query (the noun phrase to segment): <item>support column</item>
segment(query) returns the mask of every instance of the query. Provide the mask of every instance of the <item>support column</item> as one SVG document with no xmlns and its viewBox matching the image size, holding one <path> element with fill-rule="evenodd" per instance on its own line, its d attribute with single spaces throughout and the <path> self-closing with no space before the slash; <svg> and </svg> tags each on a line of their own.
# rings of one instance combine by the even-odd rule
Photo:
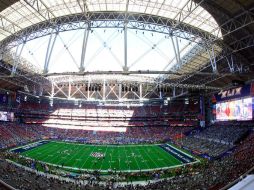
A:
<svg viewBox="0 0 254 190">
<path fill-rule="evenodd" d="M 39 96 L 42 96 L 43 94 L 43 89 L 42 84 L 40 84 L 39 89 Z"/>
<path fill-rule="evenodd" d="M 89 78 L 88 85 L 88 92 L 87 90 L 88 94 L 87 98 L 90 99 L 90 89 L 89 91 L 90 85 L 90 80 Z"/>
<path fill-rule="evenodd" d="M 209 49 L 207 49 L 207 50 L 210 60 L 211 65 L 214 73 L 217 73 L 217 66 L 214 50 L 213 46 L 212 49 L 212 55 Z"/>
<path fill-rule="evenodd" d="M 235 72 L 234 71 L 234 66 L 233 57 L 231 54 L 231 60 L 228 59 L 228 57 L 226 57 L 227 62 L 231 73 Z"/>
<path fill-rule="evenodd" d="M 118 89 L 119 93 L 119 97 L 118 95 L 119 99 L 118 97 L 119 101 L 122 97 L 122 83 L 120 83 L 119 86 L 119 91 Z"/>
<path fill-rule="evenodd" d="M 139 86 L 139 91 L 140 99 L 144 98 L 143 97 L 143 93 L 142 95 L 143 89 L 142 87 L 144 86 L 140 83 Z"/>
<path fill-rule="evenodd" d="M 200 96 L 200 127 L 205 127 L 205 105 L 204 96 Z"/>
<path fill-rule="evenodd" d="M 128 21 L 125 21 L 124 28 L 124 66 L 123 71 L 128 71 L 129 70 L 128 65 L 128 59 L 127 54 L 128 56 L 127 45 L 127 27 Z"/>
<path fill-rule="evenodd" d="M 170 36 L 171 41 L 173 46 L 175 57 L 177 64 L 177 65 L 181 65 L 180 64 L 178 57 L 176 48 L 174 40 L 172 36 Z"/>
<path fill-rule="evenodd" d="M 216 58 L 214 50 L 214 46 L 212 46 L 212 50 L 213 60 L 215 67 L 215 72 L 217 72 L 217 67 Z"/>
<path fill-rule="evenodd" d="M 51 98 L 55 97 L 54 96 L 54 83 L 52 81 L 51 86 Z"/>
<path fill-rule="evenodd" d="M 47 50 L 45 60 L 44 66 L 44 70 L 43 73 L 48 73 L 48 68 L 52 53 L 55 43 L 56 39 L 58 35 L 58 33 L 55 33 L 55 35 L 53 41 L 52 40 L 54 33 L 52 32 L 49 39 Z"/>
<path fill-rule="evenodd" d="M 68 99 L 71 98 L 71 82 L 69 77 L 68 88 Z"/>
<path fill-rule="evenodd" d="M 178 62 L 181 66 L 181 62 L 180 51 L 179 46 L 178 39 L 179 38 L 175 37 L 176 45 L 176 49 L 178 58 Z"/>
<path fill-rule="evenodd" d="M 87 24 L 85 29 L 84 32 L 83 40 L 82 49 L 81 57 L 80 68 L 80 72 L 86 71 L 85 70 L 85 65 L 84 67 L 85 59 L 86 52 L 88 40 L 90 30 L 89 28 L 89 24 Z"/>
<path fill-rule="evenodd" d="M 161 88 L 163 86 L 159 85 L 159 95 L 160 99 L 162 99 L 162 95 Z"/>
<path fill-rule="evenodd" d="M 103 85 L 103 101 L 105 101 L 106 93 L 106 82 L 104 78 Z"/>
<path fill-rule="evenodd" d="M 50 98 L 51 96 L 50 101 L 50 103 L 49 103 L 52 108 L 53 106 L 53 102 L 54 104 L 53 100 L 54 94 L 54 90 L 55 86 L 53 85 L 55 85 L 52 81 L 51 89 L 51 93 Z"/>
</svg>

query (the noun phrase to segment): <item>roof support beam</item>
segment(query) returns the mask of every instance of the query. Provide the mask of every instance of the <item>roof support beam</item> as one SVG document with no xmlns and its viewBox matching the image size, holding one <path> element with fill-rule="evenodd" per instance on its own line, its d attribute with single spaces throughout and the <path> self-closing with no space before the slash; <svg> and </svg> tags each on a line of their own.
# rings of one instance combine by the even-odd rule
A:
<svg viewBox="0 0 254 190">
<path fill-rule="evenodd" d="M 231 73 L 233 73 L 235 71 L 234 66 L 233 56 L 231 54 L 230 59 L 231 57 L 230 61 L 227 56 L 226 59 Z"/>
<path fill-rule="evenodd" d="M 235 53 L 250 47 L 253 47 L 254 45 L 254 34 L 249 34 L 251 35 L 245 36 L 245 37 L 241 39 L 237 39 L 231 43 L 229 44 L 232 48 L 232 52 Z"/>
<path fill-rule="evenodd" d="M 1 80 L 14 85 L 18 87 L 24 88 L 24 84 L 21 83 L 17 81 L 15 81 L 12 79 L 8 79 L 0 78 L 0 80 Z"/>
<path fill-rule="evenodd" d="M 181 59 L 179 47 L 178 39 L 179 38 L 175 37 L 176 44 L 176 48 L 178 60 L 178 62 L 181 66 Z"/>
<path fill-rule="evenodd" d="M 212 68 L 213 72 L 216 73 L 218 72 L 217 68 L 216 57 L 214 52 L 214 48 L 213 46 L 211 50 L 209 49 L 207 49 L 207 51 L 209 55 L 210 61 Z"/>
<path fill-rule="evenodd" d="M 88 88 L 87 93 L 87 98 L 90 99 L 90 92 L 89 88 L 90 90 L 91 80 L 89 80 L 87 86 L 87 90 Z"/>
<path fill-rule="evenodd" d="M 112 86 L 109 86 L 110 89 L 107 95 L 106 96 L 106 100 L 108 98 L 110 94 L 112 95 L 113 93 L 114 95 L 118 100 L 119 98 L 119 97 L 116 93 L 116 88 L 115 90 L 116 86 L 116 85 Z"/>
<path fill-rule="evenodd" d="M 173 36 L 170 36 L 171 41 L 172 43 L 175 56 L 176 62 L 177 60 L 177 65 L 180 65 L 180 63 L 178 55 L 178 50 L 177 52 L 176 47 Z"/>
<path fill-rule="evenodd" d="M 169 61 L 167 65 L 163 68 L 163 71 L 165 71 L 169 70 L 169 67 L 176 59 L 176 63 L 177 61 L 177 57 L 175 57 L 170 60 Z M 175 65 L 171 68 L 170 69 L 170 70 L 175 71 L 173 72 L 177 71 L 178 68 L 180 68 L 180 65 Z M 180 53 L 184 51 L 189 45 L 188 43 L 187 45 L 183 46 L 183 47 L 180 51 Z M 184 55 L 181 61 L 181 65 L 184 65 L 186 62 L 183 61 L 186 60 L 184 56 L 187 56 L 185 55 Z M 166 76 L 163 76 L 164 79 L 166 79 Z M 192 51 L 191 49 L 190 51 Z M 195 46 L 194 47 L 195 49 Z"/>
<path fill-rule="evenodd" d="M 124 84 L 119 84 L 118 91 L 118 96 L 120 100 L 122 97 L 122 85 Z"/>
<path fill-rule="evenodd" d="M 102 98 L 103 97 L 102 99 L 105 101 L 106 95 L 106 80 L 104 78 L 103 83 L 103 90 L 102 88 L 103 92 Z"/>
<path fill-rule="evenodd" d="M 22 45 L 21 43 L 21 47 L 19 46 L 17 46 L 16 51 L 14 58 L 14 63 L 12 67 L 11 76 L 14 76 L 16 72 L 19 62 L 20 64 L 20 59 L 23 49 L 25 45 L 25 41 Z"/>
<path fill-rule="evenodd" d="M 217 40 L 219 36 L 215 38 L 210 34 L 206 33 L 202 33 L 202 32 L 190 27 L 184 25 L 184 23 L 179 24 L 175 24 L 175 21 L 162 18 L 138 14 L 131 14 L 127 15 L 129 23 L 127 28 L 138 28 L 142 26 L 143 29 L 153 31 L 157 31 L 163 33 L 168 33 L 174 29 L 174 35 L 178 35 L 186 39 L 194 40 L 194 37 L 184 35 L 179 33 L 178 29 L 187 31 L 187 32 L 191 33 L 195 36 L 199 36 L 204 39 L 209 39 Z M 100 13 L 103 15 L 99 15 L 99 13 L 89 13 L 85 16 L 83 13 L 81 16 L 75 15 L 68 17 L 54 18 L 54 23 L 64 23 L 75 22 L 74 26 L 69 25 L 69 27 L 64 27 L 63 29 L 64 31 L 74 29 L 73 27 L 83 27 L 76 22 L 78 21 L 85 20 L 89 19 L 96 20 L 97 17 L 101 19 L 104 18 L 105 22 L 104 24 L 102 19 L 98 25 L 93 21 L 93 27 L 102 27 L 102 24 L 105 28 L 109 24 L 105 21 L 110 19 L 112 21 L 121 17 L 121 13 Z M 224 37 L 232 32 L 238 30 L 242 27 L 246 26 L 254 22 L 252 13 L 253 9 L 247 11 L 243 14 L 241 14 L 232 19 L 230 19 L 219 27 L 214 30 L 214 32 L 220 31 L 220 27 L 228 27 L 224 30 L 230 31 L 224 34 Z M 52 27 L 52 23 L 45 22 L 40 24 L 29 27 L 17 33 L 17 36 L 12 36 L 7 38 L 6 42 L 15 39 L 19 38 L 19 34 L 29 36 L 28 39 L 29 40 L 37 38 L 40 33 L 30 36 L 28 35 L 42 28 Z M 109 22 L 116 27 L 124 27 L 123 20 L 113 22 Z M 203 1 L 198 4 L 199 5 L 193 6 L 189 6 L 189 15 L 193 10 L 200 5 Z M 178 15 L 178 20 L 183 21 L 185 17 Z M 237 22 L 236 21 L 239 16 L 241 19 L 241 23 Z M 138 19 L 139 24 L 132 22 L 136 19 Z M 151 20 L 155 21 L 153 22 L 154 26 L 151 28 Z M 26 0 L 31 6 L 31 1 Z M 46 35 L 44 30 L 42 35 Z M 160 24 L 157 27 L 156 24 Z M 59 26 L 61 32 L 61 26 Z M 112 27 L 111 25 L 107 27 Z M 21 41 L 17 43 L 22 43 Z M 5 41 L 4 43 L 3 44 L 3 48 Z"/>
<path fill-rule="evenodd" d="M 64 50 L 67 51 L 67 52 L 71 58 L 73 62 L 77 68 L 78 70 L 80 68 L 78 63 L 77 62 L 75 58 L 69 49 L 67 44 L 65 43 L 63 37 L 62 39 L 61 35 L 58 36 L 60 40 L 64 46 Z"/>
<path fill-rule="evenodd" d="M 123 27 L 124 31 L 124 64 L 123 71 L 127 71 L 129 70 L 128 65 L 128 56 L 127 58 L 128 53 L 127 48 L 128 48 L 127 43 L 128 42 L 127 39 L 128 33 L 127 29 L 128 31 L 127 25 L 128 27 L 128 17 L 127 19 L 129 4 L 129 0 L 126 1 L 125 15 L 124 24 L 124 29 Z"/>
<path fill-rule="evenodd" d="M 202 85 L 200 84 L 206 85 L 210 83 L 226 76 L 228 75 L 226 74 L 222 74 L 220 75 L 213 75 L 205 77 L 203 77 L 200 81 L 196 81 L 195 84 L 196 85 Z M 223 70 L 228 70 L 228 68 L 224 68 Z"/>
<path fill-rule="evenodd" d="M 23 87 L 25 86 L 26 82 L 22 80 L 20 80 L 14 77 L 10 77 L 10 75 L 6 75 L 5 73 L 0 73 L 1 77 L 0 75 L 0 80 L 5 81 L 16 86 L 24 88 Z M 1 68 L 3 66 L 1 65 L 0 65 Z"/>
<path fill-rule="evenodd" d="M 199 1 L 201 2 L 196 3 L 192 0 L 188 0 L 184 6 L 182 7 L 181 11 L 177 13 L 175 17 L 174 16 L 173 20 L 177 20 L 177 22 L 174 26 L 174 28 L 178 27 L 187 17 L 188 19 L 188 16 L 196 10 L 204 1 L 204 0 Z M 187 14 L 185 14 L 186 12 L 187 9 Z"/>
<path fill-rule="evenodd" d="M 0 16 L 0 29 L 1 29 L 13 35 L 15 35 L 15 34 L 18 30 L 22 30 L 22 28 L 15 23 L 10 20 L 7 18 L 1 15 Z"/>
<path fill-rule="evenodd" d="M 64 90 L 63 89 L 64 87 L 63 86 L 59 87 L 57 83 L 54 83 L 53 86 L 54 86 L 53 90 L 54 90 L 56 86 L 56 92 L 55 90 L 54 96 L 61 92 L 65 97 L 66 98 L 68 98 L 68 96 Z"/>
<path fill-rule="evenodd" d="M 159 84 L 155 84 L 154 86 L 149 86 L 151 87 L 147 88 L 144 94 L 143 98 L 149 98 L 153 95 L 155 95 L 158 99 L 160 96 L 157 92 L 157 91 Z"/>
<path fill-rule="evenodd" d="M 83 12 L 85 15 L 88 11 L 89 13 L 88 5 L 87 4 L 87 0 L 82 0 L 84 8 Z M 80 0 L 79 0 L 77 1 L 82 1 Z"/>
<path fill-rule="evenodd" d="M 71 97 L 71 88 L 72 90 L 71 85 L 71 79 L 69 77 L 68 86 L 68 99 L 72 98 Z"/>
<path fill-rule="evenodd" d="M 135 71 L 126 71 L 128 72 L 120 71 L 98 71 L 88 72 L 90 71 L 82 72 L 70 72 L 52 73 L 48 73 L 41 75 L 45 77 L 56 76 L 86 76 L 88 77 L 92 75 L 121 75 L 125 76 L 132 75 L 142 75 L 147 74 L 152 75 L 165 74 L 170 75 L 183 76 L 193 74 L 203 76 L 220 75 L 225 74 L 230 75 L 234 75 L 234 73 L 225 72 L 217 73 L 206 72 L 196 71 L 198 72 L 181 73 L 169 71 L 165 71 L 149 70 L 139 70 Z M 25 75 L 28 77 L 29 77 L 29 75 Z"/>
<path fill-rule="evenodd" d="M 223 38 L 231 34 L 232 33 L 237 31 L 243 28 L 244 28 L 249 25 L 254 23 L 254 15 L 253 10 L 254 12 L 254 7 L 252 8 L 244 11 L 232 18 L 227 19 L 227 21 L 222 24 L 213 30 L 213 31 L 217 36 L 218 37 L 219 32 L 220 28 L 222 30 Z"/>
<path fill-rule="evenodd" d="M 139 85 L 139 89 L 140 101 L 143 97 L 143 92 L 142 94 L 143 90 L 143 84 L 141 82 Z"/>
<path fill-rule="evenodd" d="M 54 47 L 56 39 L 58 35 L 58 33 L 54 33 L 52 32 L 50 36 L 47 49 L 45 58 L 44 69 L 43 73 L 48 73 L 48 69 L 51 57 Z"/>
<path fill-rule="evenodd" d="M 30 6 L 33 9 L 42 17 L 48 22 L 51 22 L 52 19 L 57 17 L 50 11 L 50 10 L 42 0 L 24 0 L 26 4 Z"/>
<path fill-rule="evenodd" d="M 91 12 L 84 15 L 83 13 L 74 15 L 70 15 L 52 19 L 52 22 L 45 21 L 26 28 L 20 31 L 15 35 L 10 36 L 3 41 L 0 45 L 1 48 L 10 49 L 15 46 L 23 42 L 19 39 L 27 35 L 27 41 L 33 40 L 33 39 L 50 34 L 52 30 L 55 30 L 55 24 L 53 23 L 58 23 L 59 32 L 72 30 L 79 29 L 84 29 L 86 26 L 85 22 L 89 20 L 91 23 L 91 28 L 113 28 L 111 27 L 120 28 L 124 28 L 124 21 L 120 19 L 125 17 L 125 13 L 108 12 L 100 13 L 95 12 Z M 142 14 L 132 13 L 127 15 L 128 24 L 127 27 L 133 29 L 138 29 L 163 33 L 167 35 L 172 33 L 172 27 L 174 31 L 174 35 L 192 41 L 196 41 L 197 37 L 205 39 L 209 39 L 214 37 L 210 33 L 199 30 L 183 23 L 176 25 L 174 20 L 161 17 L 157 16 Z M 186 33 L 180 32 L 182 31 L 186 31 Z"/>
<path fill-rule="evenodd" d="M 17 69 L 15 73 L 15 76 L 10 76 L 12 75 L 1 77 L 4 78 L 12 78 L 12 80 L 16 77 L 18 77 L 26 79 L 26 83 L 28 83 L 32 85 L 37 84 L 41 84 L 43 82 L 45 85 L 50 83 L 49 82 L 45 77 L 44 79 L 44 77 L 37 74 L 36 75 L 28 76 L 30 75 L 21 70 Z M 10 72 L 12 72 L 12 66 L 10 64 L 6 63 L 2 60 L 0 60 L 0 67 L 2 67 Z"/>
<path fill-rule="evenodd" d="M 128 34 L 127 27 L 127 23 L 128 25 L 127 21 L 125 21 L 124 28 L 124 64 L 123 71 L 128 71 L 129 67 L 128 69 L 128 53 L 127 48 L 128 50 L 127 41 L 128 43 L 127 38 L 127 32 Z"/>
<path fill-rule="evenodd" d="M 83 41 L 82 48 L 81 58 L 80 69 L 79 68 L 80 72 L 86 71 L 85 70 L 85 69 L 84 65 L 86 52 L 88 40 L 89 35 L 90 31 L 88 23 L 84 31 Z"/>
</svg>

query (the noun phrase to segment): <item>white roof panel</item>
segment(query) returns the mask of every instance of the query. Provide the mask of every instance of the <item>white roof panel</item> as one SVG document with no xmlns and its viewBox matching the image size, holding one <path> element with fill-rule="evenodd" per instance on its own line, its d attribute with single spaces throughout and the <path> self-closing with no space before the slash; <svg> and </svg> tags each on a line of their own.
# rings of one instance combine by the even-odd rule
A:
<svg viewBox="0 0 254 190">
<path fill-rule="evenodd" d="M 5 30 L 0 29 L 0 38 L 2 39 L 9 35 L 9 32 L 3 31 Z"/>
</svg>

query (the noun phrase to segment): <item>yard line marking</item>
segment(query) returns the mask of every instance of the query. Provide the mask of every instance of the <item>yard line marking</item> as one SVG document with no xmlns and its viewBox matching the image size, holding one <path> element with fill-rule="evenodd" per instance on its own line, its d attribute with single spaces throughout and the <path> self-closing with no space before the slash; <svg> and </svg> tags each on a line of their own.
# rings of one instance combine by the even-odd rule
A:
<svg viewBox="0 0 254 190">
<path fill-rule="evenodd" d="M 89 154 L 84 162 L 84 163 L 81 168 L 83 168 L 83 167 L 86 163 L 88 160 L 90 156 L 90 154 Z M 96 146 L 94 146 L 91 152 L 90 153 L 94 151 L 95 147 Z M 89 148 L 89 150 L 90 150 L 90 149 Z"/>
<path fill-rule="evenodd" d="M 107 145 L 106 148 L 106 149 L 104 153 L 104 158 L 103 159 L 99 170 L 101 171 L 102 166 L 105 159 L 108 147 Z M 101 150 L 100 148 L 99 150 Z"/>
<path fill-rule="evenodd" d="M 130 172 L 130 163 L 131 163 L 128 158 L 129 157 L 131 156 L 127 156 L 126 151 L 127 153 L 126 147 L 124 147 L 125 156 L 126 156 L 129 170 Z M 126 161 L 125 160 L 125 162 L 126 162 Z"/>
<path fill-rule="evenodd" d="M 147 169 L 150 169 L 149 165 L 148 165 L 146 161 L 145 163 L 147 167 Z M 136 149 L 139 151 L 140 155 L 141 155 L 142 155 L 141 150 L 140 152 L 139 148 Z M 143 158 L 145 157 L 141 156 L 142 158 L 143 161 L 145 159 Z M 145 150 L 144 152 L 146 153 Z"/>
<path fill-rule="evenodd" d="M 135 157 L 135 156 L 133 156 L 135 161 L 137 164 L 139 170 L 141 170 L 141 169 Z M 131 148 L 131 152 L 135 154 L 134 155 L 136 154 L 132 151 L 132 150 Z"/>
<path fill-rule="evenodd" d="M 74 157 L 70 159 L 70 161 L 75 158 L 76 158 L 76 156 L 80 154 L 81 152 L 80 148 L 78 152 L 77 150 L 75 155 L 74 153 Z M 72 164 L 75 166 L 76 166 L 77 160 L 77 158 L 76 161 Z M 79 157 L 80 159 L 80 156 Z"/>
<path fill-rule="evenodd" d="M 152 161 L 156 166 L 158 168 L 162 168 L 157 166 L 159 165 L 155 164 L 157 163 L 155 162 L 154 161 L 150 156 L 150 155 L 145 152 L 145 154 L 149 157 L 150 161 L 151 159 Z"/>
<path fill-rule="evenodd" d="M 62 162 L 62 165 L 66 165 L 66 163 L 63 163 L 64 158 L 63 160 L 62 157 L 63 153 L 60 151 L 60 154 L 57 156 L 58 160 L 56 163 L 57 165 Z M 62 151 L 69 150 L 70 149 L 70 145 L 69 147 L 65 146 L 63 146 L 60 150 L 64 150 Z M 68 162 L 72 160 L 75 155 L 73 155 L 68 161 Z M 64 157 L 70 158 L 68 157 L 70 156 L 64 153 Z M 58 157 L 61 156 L 60 158 Z"/>
</svg>

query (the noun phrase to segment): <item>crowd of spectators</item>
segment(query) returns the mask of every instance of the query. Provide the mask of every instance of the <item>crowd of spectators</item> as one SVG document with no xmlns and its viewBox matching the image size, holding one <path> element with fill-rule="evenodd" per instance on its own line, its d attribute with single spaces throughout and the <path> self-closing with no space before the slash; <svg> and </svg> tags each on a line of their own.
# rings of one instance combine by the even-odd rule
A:
<svg viewBox="0 0 254 190">
<path fill-rule="evenodd" d="M 228 150 L 234 147 L 231 145 L 227 145 L 216 142 L 211 141 L 204 139 L 196 138 L 192 136 L 188 136 L 180 141 L 180 143 L 178 140 L 178 144 L 189 149 L 198 154 L 206 154 L 212 157 L 216 157 L 224 153 Z"/>
<path fill-rule="evenodd" d="M 84 108 L 74 108 L 68 105 L 64 108 L 63 106 L 50 108 L 41 104 L 38 110 L 38 104 L 25 104 L 20 107 L 20 115 L 26 123 L 0 123 L 0 149 L 13 147 L 44 139 L 49 139 L 80 142 L 82 143 L 103 144 L 125 144 L 148 143 L 159 143 L 171 140 L 180 145 L 200 154 L 207 154 L 213 157 L 217 157 L 232 148 L 232 153 L 225 156 L 209 162 L 204 161 L 199 166 L 188 166 L 176 169 L 173 177 L 144 185 L 134 185 L 130 183 L 123 186 L 118 184 L 113 181 L 108 181 L 103 185 L 89 178 L 84 181 L 79 178 L 76 180 L 63 180 L 56 178 L 47 177 L 24 169 L 6 161 L 6 157 L 5 153 L 0 153 L 0 179 L 18 189 L 89 189 L 87 190 L 126 189 L 133 190 L 138 189 L 143 190 L 162 189 L 219 189 L 239 177 L 254 165 L 254 133 L 248 133 L 248 129 L 236 126 L 214 126 L 203 129 L 193 130 L 193 127 L 169 127 L 170 124 L 192 126 L 193 122 L 192 117 L 196 114 L 194 108 L 185 108 L 182 104 L 178 107 L 174 106 L 168 108 L 156 106 L 123 108 L 111 108 L 104 107 L 98 111 L 94 106 L 88 106 Z M 127 132 L 93 131 L 68 129 L 68 125 L 87 125 L 96 126 L 95 123 L 102 127 L 112 126 L 113 122 L 117 126 L 123 126 L 127 127 Z M 61 123 L 66 128 L 57 128 L 57 123 Z M 183 120 L 178 118 L 182 117 L 177 113 L 184 113 Z M 150 172 L 146 175 L 153 175 Z M 174 117 L 170 113 L 175 113 Z M 101 125 L 103 122 L 105 126 Z"/>
<path fill-rule="evenodd" d="M 233 145 L 248 133 L 249 129 L 245 127 L 229 126 L 212 126 L 202 130 L 201 129 L 195 130 L 192 131 L 190 135 L 185 138 L 182 139 L 177 142 L 180 145 L 188 148 L 199 154 L 207 154 L 212 157 L 216 157 L 222 154 L 231 149 L 236 145 Z"/>
<path fill-rule="evenodd" d="M 150 143 L 154 143 L 163 142 L 180 137 L 194 128 L 188 127 L 128 127 L 125 132 L 98 131 L 77 130 L 73 129 L 65 129 L 50 127 L 46 127 L 41 125 L 27 124 L 5 123 L 1 123 L 0 128 L 0 148 L 14 147 L 15 146 L 29 143 L 37 140 L 48 139 L 62 140 L 69 141 L 73 141 L 82 143 L 103 144 L 127 144 Z"/>
<path fill-rule="evenodd" d="M 0 148 L 5 148 L 12 147 L 30 142 L 41 139 L 40 138 L 35 129 L 33 130 L 29 127 L 21 127 L 21 126 L 14 123 L 1 123 L 0 126 Z"/>
<path fill-rule="evenodd" d="M 17 111 L 17 116 L 22 117 L 22 120 L 27 123 L 47 124 L 51 124 L 66 125 L 72 123 L 73 125 L 94 126 L 155 126 L 153 125 L 162 126 L 166 126 L 170 125 L 175 126 L 196 126 L 198 121 L 197 117 L 198 113 L 196 109 L 197 107 L 192 104 L 183 106 L 182 104 L 176 104 L 168 106 L 156 105 L 134 106 L 109 106 L 87 105 L 83 105 L 81 106 L 65 104 L 67 105 L 55 105 L 52 107 L 43 106 L 43 104 L 22 103 Z"/>
<path fill-rule="evenodd" d="M 160 189 L 164 190 L 195 189 L 219 189 L 238 178 L 242 175 L 254 165 L 254 133 L 250 133 L 248 137 L 239 144 L 232 154 L 217 160 L 209 161 L 195 167 L 190 166 L 177 170 L 176 176 L 169 179 L 162 180 L 152 183 L 148 183 L 145 185 L 139 185 L 135 186 L 129 182 L 130 183 L 123 186 L 113 182 L 107 182 L 107 184 L 103 186 L 89 180 L 85 183 L 79 180 L 76 180 L 68 182 L 53 178 L 45 177 L 25 170 L 3 160 L 0 161 L 0 179 L 10 184 L 16 188 L 23 189 L 86 189 L 90 190 L 97 189 L 101 190 L 112 189 L 120 189 L 118 190 L 126 189 L 133 190 L 137 189 L 144 190 Z"/>
<path fill-rule="evenodd" d="M 217 142 L 224 144 L 230 144 L 232 145 L 240 139 L 248 130 L 248 128 L 235 126 L 211 126 L 213 127 L 209 127 L 204 130 L 200 131 L 198 131 L 194 134 L 193 135 L 194 137 L 202 139 L 206 139 L 210 141 Z"/>
</svg>

